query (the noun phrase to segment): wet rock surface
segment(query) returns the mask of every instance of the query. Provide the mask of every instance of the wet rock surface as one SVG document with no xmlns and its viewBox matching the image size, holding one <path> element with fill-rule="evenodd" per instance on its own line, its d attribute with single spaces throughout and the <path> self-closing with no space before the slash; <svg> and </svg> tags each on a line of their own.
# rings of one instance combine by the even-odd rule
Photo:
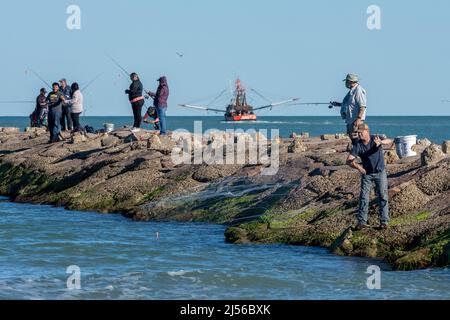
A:
<svg viewBox="0 0 450 320">
<path fill-rule="evenodd" d="M 233 165 L 212 164 L 194 162 L 194 147 L 205 150 L 229 140 L 249 142 L 250 136 L 231 137 L 219 132 L 207 139 L 189 134 L 185 135 L 184 140 L 192 144 L 192 149 L 185 154 L 187 162 L 173 163 L 172 150 L 181 150 L 183 137 L 161 137 L 151 130 L 134 133 L 124 127 L 108 134 L 64 135 L 65 140 L 54 144 L 48 144 L 48 133 L 32 129 L 22 133 L 13 130 L 0 131 L 0 194 L 9 196 L 15 201 L 64 206 L 70 209 L 122 214 L 134 220 L 151 221 L 199 221 L 229 225 L 224 237 L 231 243 L 280 243 L 327 247 L 334 254 L 383 258 L 398 270 L 408 270 L 448 265 L 450 233 L 450 159 L 438 147 L 428 146 L 426 166 L 422 166 L 422 160 L 420 156 L 400 160 L 387 150 L 390 201 L 392 222 L 388 230 L 378 230 L 377 203 L 373 192 L 371 196 L 369 228 L 360 231 L 354 230 L 360 187 L 360 174 L 346 165 L 348 139 L 335 134 L 324 140 L 320 137 L 298 136 L 293 139 L 279 139 L 279 170 L 273 175 L 261 174 L 270 165 L 261 161 L 249 162 Z"/>
</svg>

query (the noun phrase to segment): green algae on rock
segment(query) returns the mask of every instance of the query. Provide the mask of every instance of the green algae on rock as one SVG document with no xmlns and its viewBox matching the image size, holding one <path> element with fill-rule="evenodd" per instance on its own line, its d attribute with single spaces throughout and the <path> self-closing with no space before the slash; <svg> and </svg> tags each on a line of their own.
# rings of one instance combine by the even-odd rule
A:
<svg viewBox="0 0 450 320">
<path fill-rule="evenodd" d="M 350 256 L 360 256 L 384 259 L 397 270 L 408 270 L 449 265 L 450 231 L 450 160 L 448 156 L 422 167 L 421 156 L 398 160 L 393 156 L 388 167 L 392 221 L 389 230 L 379 230 L 375 228 L 358 231 L 352 229 L 358 204 L 360 175 L 345 165 L 348 143 L 346 139 L 322 140 L 318 138 L 303 139 L 301 152 L 292 152 L 291 146 L 297 140 L 287 139 L 279 140 L 279 169 L 276 175 L 264 176 L 260 174 L 265 165 L 248 163 L 237 165 L 173 164 L 169 150 L 177 143 L 169 138 L 160 139 L 151 132 L 145 131 L 131 137 L 129 130 L 119 129 L 109 135 L 88 135 L 82 139 L 48 145 L 44 134 L 13 132 L 3 138 L 0 147 L 0 194 L 8 196 L 15 201 L 64 206 L 70 209 L 122 214 L 134 220 L 147 221 L 189 221 L 226 224 L 225 240 L 231 243 L 280 243 L 309 246 L 321 246 L 329 249 L 331 253 Z M 369 223 L 377 226 L 377 203 L 371 201 Z M 195 138 L 195 142 L 207 148 L 207 141 Z"/>
</svg>

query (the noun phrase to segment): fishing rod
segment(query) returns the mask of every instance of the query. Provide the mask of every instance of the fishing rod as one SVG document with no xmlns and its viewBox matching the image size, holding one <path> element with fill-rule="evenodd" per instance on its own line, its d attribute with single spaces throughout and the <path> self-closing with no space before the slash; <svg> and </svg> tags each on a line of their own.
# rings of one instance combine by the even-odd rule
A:
<svg viewBox="0 0 450 320">
<path fill-rule="evenodd" d="M 306 106 L 313 105 L 315 106 L 320 105 L 328 105 L 329 109 L 331 109 L 335 107 L 333 103 L 334 102 L 304 102 L 306 103 L 300 102 L 294 102 L 300 100 L 298 99 L 292 99 L 294 103 L 288 103 L 292 101 L 286 101 L 279 103 L 274 103 L 276 104 L 271 103 L 270 99 L 267 98 L 258 91 L 253 88 L 249 89 L 256 94 L 261 98 L 269 102 L 270 104 L 266 106 L 259 108 L 253 110 L 255 110 L 269 108 L 280 105 L 290 105 L 288 106 L 295 105 L 302 105 Z"/>
<path fill-rule="evenodd" d="M 15 100 L 17 101 L 0 101 L 0 104 L 32 104 L 37 102 L 35 101 L 30 101 L 24 100 L 26 101 L 19 100 Z M 98 75 L 86 84 L 81 90 L 81 91 L 85 91 L 102 76 L 102 74 L 98 74 Z M 27 69 L 30 71 L 40 80 L 51 88 L 51 87 L 45 79 L 38 74 L 38 73 L 31 69 Z M 85 116 L 86 110 L 88 108 L 85 108 L 83 115 L 84 116 Z"/>
<path fill-rule="evenodd" d="M 299 100 L 299 98 L 295 98 L 293 99 L 284 101 L 276 103 L 273 103 L 269 105 L 253 109 L 255 110 L 253 111 L 270 108 L 272 109 L 274 107 L 283 105 L 288 106 L 312 106 L 327 105 L 329 109 L 333 109 L 334 107 L 338 107 L 333 104 L 333 102 L 294 102 Z"/>
<path fill-rule="evenodd" d="M 32 101 L 24 100 L 26 101 L 19 100 L 15 100 L 17 101 L 0 101 L 0 104 L 27 104 L 36 103 L 36 101 Z M 51 89 L 51 85 L 42 77 L 35 71 L 33 69 L 29 68 L 25 72 L 29 71 L 41 81 L 50 89 Z"/>
<path fill-rule="evenodd" d="M 33 69 L 29 68 L 28 67 L 28 71 L 32 72 L 36 77 L 40 80 L 50 89 L 53 87 L 42 77 L 36 72 Z"/>
<path fill-rule="evenodd" d="M 210 111 L 218 113 L 223 113 L 227 111 L 225 110 L 218 109 L 207 107 L 194 105 L 188 104 L 179 104 L 178 106 L 186 108 L 196 109 L 199 110 Z"/>
<path fill-rule="evenodd" d="M 130 73 L 118 62 L 113 57 L 108 54 L 106 54 L 110 59 L 122 72 L 125 76 L 130 77 L 131 75 L 131 73 Z M 151 92 L 144 89 L 143 90 L 149 97 L 153 99 L 150 94 L 150 93 Z"/>
<path fill-rule="evenodd" d="M 101 74 L 97 75 L 94 79 L 87 83 L 81 90 L 82 92 L 86 90 L 97 80 L 102 76 L 102 72 Z M 86 107 L 84 107 L 83 116 L 83 118 L 86 117 L 86 113 L 88 108 Z M 90 107 L 89 108 L 90 110 Z"/>
<path fill-rule="evenodd" d="M 109 58 L 122 72 L 125 76 L 130 77 L 131 74 L 123 67 L 111 56 L 108 54 L 106 54 Z"/>
<path fill-rule="evenodd" d="M 86 90 L 95 82 L 102 76 L 102 74 L 98 74 L 98 75 L 84 86 L 81 90 L 81 91 L 85 91 Z"/>
<path fill-rule="evenodd" d="M 306 106 L 313 106 L 324 105 L 328 105 L 328 108 L 331 109 L 340 107 L 341 106 L 336 106 L 332 103 L 334 102 L 306 102 L 304 103 L 295 103 L 289 104 L 287 105 L 297 106 L 295 105 Z"/>
<path fill-rule="evenodd" d="M 52 89 L 52 86 L 42 77 L 35 71 L 33 69 L 29 68 L 28 71 L 32 72 L 35 76 L 45 84 L 51 89 Z M 95 78 L 88 82 L 81 90 L 81 91 L 85 91 L 87 89 L 95 82 L 100 78 L 102 74 L 98 74 Z"/>
<path fill-rule="evenodd" d="M 290 105 L 294 105 L 295 104 L 291 104 L 288 103 L 294 102 L 300 100 L 300 98 L 294 98 L 292 99 L 291 99 L 283 101 L 272 103 L 268 105 L 260 107 L 254 108 L 253 111 L 255 111 L 269 108 L 273 109 L 271 108 L 278 106 L 285 105 L 289 104 Z"/>
<path fill-rule="evenodd" d="M 24 104 L 35 103 L 35 101 L 0 101 L 0 104 Z"/>
</svg>

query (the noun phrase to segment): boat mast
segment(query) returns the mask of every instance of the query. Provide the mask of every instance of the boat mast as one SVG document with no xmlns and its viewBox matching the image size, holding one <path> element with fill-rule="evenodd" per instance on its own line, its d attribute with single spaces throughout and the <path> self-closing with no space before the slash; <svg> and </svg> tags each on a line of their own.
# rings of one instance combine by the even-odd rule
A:
<svg viewBox="0 0 450 320">
<path fill-rule="evenodd" d="M 239 78 L 237 78 L 236 83 L 236 85 L 237 105 L 242 107 L 246 105 L 246 99 L 245 88 Z"/>
</svg>

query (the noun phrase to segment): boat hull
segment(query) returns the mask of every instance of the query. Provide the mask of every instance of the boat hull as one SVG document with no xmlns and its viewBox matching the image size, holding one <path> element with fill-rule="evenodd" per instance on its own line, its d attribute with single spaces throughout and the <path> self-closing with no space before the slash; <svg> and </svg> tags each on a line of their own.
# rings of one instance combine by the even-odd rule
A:
<svg viewBox="0 0 450 320">
<path fill-rule="evenodd" d="M 244 115 L 235 115 L 233 116 L 225 115 L 225 120 L 228 121 L 238 122 L 241 121 L 256 121 L 257 119 L 257 118 L 256 114 L 248 114 Z"/>
</svg>

